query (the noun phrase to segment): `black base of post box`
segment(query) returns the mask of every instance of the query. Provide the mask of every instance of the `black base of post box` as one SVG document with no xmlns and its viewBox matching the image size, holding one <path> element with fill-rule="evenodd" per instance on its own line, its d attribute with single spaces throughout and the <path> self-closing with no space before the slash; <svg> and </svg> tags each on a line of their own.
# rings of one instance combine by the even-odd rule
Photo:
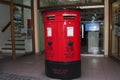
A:
<svg viewBox="0 0 120 80">
<path fill-rule="evenodd" d="M 45 72 L 48 77 L 59 79 L 64 79 L 62 80 L 67 79 L 72 79 L 77 78 L 81 76 L 81 61 L 67 62 L 58 62 L 50 61 L 46 60 L 45 65 Z"/>
</svg>

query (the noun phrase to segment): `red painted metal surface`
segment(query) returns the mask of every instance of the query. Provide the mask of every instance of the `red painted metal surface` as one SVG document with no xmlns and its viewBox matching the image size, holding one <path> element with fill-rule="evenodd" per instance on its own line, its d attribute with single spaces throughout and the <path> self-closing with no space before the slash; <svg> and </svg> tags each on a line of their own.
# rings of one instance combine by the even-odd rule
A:
<svg viewBox="0 0 120 80">
<path fill-rule="evenodd" d="M 57 11 L 52 11 L 44 12 L 44 18 L 45 34 L 45 47 L 46 57 L 45 55 L 46 60 L 58 62 L 66 62 L 79 61 L 80 59 L 81 47 L 80 44 L 81 46 L 81 41 L 80 34 L 81 36 L 80 32 L 81 34 L 80 27 L 80 20 L 81 22 L 80 17 L 81 17 L 80 15 L 80 11 L 74 10 L 59 10 Z"/>
</svg>

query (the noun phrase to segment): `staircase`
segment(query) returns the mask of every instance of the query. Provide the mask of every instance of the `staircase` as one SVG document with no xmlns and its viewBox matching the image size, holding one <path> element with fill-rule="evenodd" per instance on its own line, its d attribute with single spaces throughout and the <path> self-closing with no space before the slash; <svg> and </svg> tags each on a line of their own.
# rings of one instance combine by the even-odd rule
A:
<svg viewBox="0 0 120 80">
<path fill-rule="evenodd" d="M 22 38 L 20 30 L 15 30 L 15 44 L 16 54 L 18 55 L 25 54 L 25 40 L 26 39 Z M 10 39 L 6 41 L 2 48 L 2 53 L 5 55 L 12 55 L 12 44 L 11 37 Z"/>
</svg>

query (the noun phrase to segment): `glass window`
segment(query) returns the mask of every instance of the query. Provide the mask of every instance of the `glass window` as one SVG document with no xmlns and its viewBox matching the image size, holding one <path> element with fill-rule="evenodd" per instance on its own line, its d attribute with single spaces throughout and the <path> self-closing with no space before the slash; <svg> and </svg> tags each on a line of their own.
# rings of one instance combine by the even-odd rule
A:
<svg viewBox="0 0 120 80">
<path fill-rule="evenodd" d="M 100 3 L 104 1 L 102 0 L 39 0 L 40 4 L 39 2 L 40 6 L 39 7 L 53 6 L 60 5 L 66 5 L 73 4 L 86 3 L 94 3 L 98 2 L 96 3 L 100 2 Z"/>
<path fill-rule="evenodd" d="M 82 54 L 93 54 L 97 55 L 98 54 L 102 54 L 103 56 L 104 52 L 104 8 L 92 8 L 94 9 L 90 8 L 92 9 L 88 8 L 90 9 L 83 9 L 81 12 L 81 25 L 82 31 L 81 29 L 82 33 L 81 31 L 82 35 L 82 37 L 81 41 L 82 39 L 81 48 L 82 48 L 81 50 Z"/>
<path fill-rule="evenodd" d="M 23 4 L 23 0 L 14 0 L 15 3 Z"/>
<path fill-rule="evenodd" d="M 28 6 L 31 6 L 31 0 L 14 0 L 14 2 L 20 4 Z"/>
</svg>

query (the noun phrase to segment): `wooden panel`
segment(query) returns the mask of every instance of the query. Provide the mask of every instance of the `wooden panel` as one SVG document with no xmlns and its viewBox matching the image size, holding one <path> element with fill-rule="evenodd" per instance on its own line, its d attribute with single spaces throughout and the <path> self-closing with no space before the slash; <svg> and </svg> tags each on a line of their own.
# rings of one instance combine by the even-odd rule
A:
<svg viewBox="0 0 120 80">
<path fill-rule="evenodd" d="M 35 4 L 34 6 L 34 0 L 31 0 L 31 6 L 32 4 L 31 12 L 31 16 L 32 20 L 31 18 L 32 22 L 32 34 L 33 32 L 32 37 L 32 42 L 33 44 L 32 43 L 33 47 L 33 53 L 35 54 L 36 53 L 35 50 L 36 49 L 35 44 L 35 34 L 34 21 L 34 8 Z"/>
<path fill-rule="evenodd" d="M 11 0 L 10 9 L 10 14 L 11 26 L 11 33 L 12 45 L 12 54 L 13 60 L 16 60 L 16 53 L 15 49 L 16 51 L 15 46 L 15 41 L 14 28 L 14 5 L 13 0 Z"/>
<path fill-rule="evenodd" d="M 0 3 L 9 4 L 10 6 L 10 1 L 8 0 L 0 0 Z"/>
<path fill-rule="evenodd" d="M 119 40 L 118 48 L 119 52 L 118 50 L 118 55 L 120 58 L 120 37 Z"/>
</svg>

